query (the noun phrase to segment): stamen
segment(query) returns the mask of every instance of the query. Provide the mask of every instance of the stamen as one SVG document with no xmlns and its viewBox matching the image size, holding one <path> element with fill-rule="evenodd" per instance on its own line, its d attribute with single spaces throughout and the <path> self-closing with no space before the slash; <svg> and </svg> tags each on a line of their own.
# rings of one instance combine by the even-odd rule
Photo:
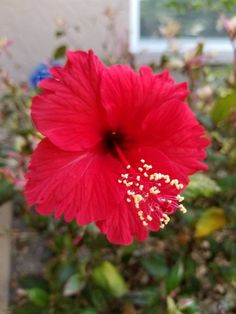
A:
<svg viewBox="0 0 236 314">
<path fill-rule="evenodd" d="M 179 181 L 178 179 L 172 178 L 167 174 L 157 173 L 159 172 L 148 173 L 152 168 L 152 166 L 146 163 L 144 159 L 139 160 L 141 164 L 135 170 L 127 161 L 121 150 L 116 150 L 124 163 L 125 161 L 125 166 L 128 172 L 121 174 L 121 179 L 118 179 L 118 183 L 122 183 L 127 189 L 127 196 L 126 200 L 130 207 L 131 205 L 137 211 L 137 215 L 144 227 L 147 227 L 155 221 L 160 221 L 160 228 L 164 228 L 169 223 L 170 219 L 169 214 L 171 214 L 178 208 L 183 214 L 188 210 L 180 203 L 185 199 L 177 192 L 184 187 Z"/>
<path fill-rule="evenodd" d="M 181 203 L 179 206 L 179 210 L 184 214 L 188 211 L 187 210 Z"/>
</svg>

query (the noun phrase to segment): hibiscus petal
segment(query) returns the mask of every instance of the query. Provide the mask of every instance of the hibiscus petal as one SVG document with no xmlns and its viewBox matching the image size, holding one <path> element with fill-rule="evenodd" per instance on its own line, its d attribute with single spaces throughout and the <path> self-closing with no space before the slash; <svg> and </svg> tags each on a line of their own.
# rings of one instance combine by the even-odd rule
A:
<svg viewBox="0 0 236 314">
<path fill-rule="evenodd" d="M 81 52 L 68 52 L 68 60 L 65 67 L 52 67 L 51 72 L 53 77 L 42 81 L 39 86 L 44 90 L 41 94 L 33 98 L 32 109 L 32 118 L 37 129 L 46 136 L 58 147 L 70 151 L 77 151 L 86 149 L 95 145 L 101 140 L 101 131 L 104 127 L 103 111 L 100 99 L 100 76 L 105 67 L 91 51 L 89 53 Z"/>
<path fill-rule="evenodd" d="M 156 75 L 153 74 L 150 68 L 146 67 L 142 67 L 139 74 L 135 72 L 130 67 L 123 65 L 117 65 L 109 67 L 102 73 L 101 88 L 101 92 L 103 103 L 107 113 L 108 121 L 112 129 L 117 131 L 122 130 L 123 134 L 128 134 L 128 139 L 132 145 L 138 142 L 139 144 L 139 138 L 143 125 L 143 121 L 150 112 L 156 108 L 159 108 L 160 104 L 170 101 L 172 99 L 179 101 L 183 101 L 188 95 L 187 85 L 185 83 L 177 84 L 170 77 L 168 72 Z"/>
<path fill-rule="evenodd" d="M 30 205 L 36 205 L 36 210 L 43 215 L 48 215 L 54 212 L 57 219 L 63 214 L 66 221 L 77 220 L 78 224 L 83 225 L 99 220 L 107 218 L 111 213 L 120 209 L 120 205 L 124 198 L 124 193 L 117 181 L 119 174 L 123 171 L 121 163 L 108 154 L 105 155 L 97 153 L 83 153 L 62 151 L 51 143 L 48 139 L 44 139 L 38 146 L 33 155 L 27 178 L 28 180 L 25 191 L 25 195 Z"/>
<path fill-rule="evenodd" d="M 140 140 L 141 145 L 146 146 L 152 146 L 158 148 L 162 153 L 166 155 L 171 162 L 171 163 L 185 170 L 186 175 L 190 175 L 199 170 L 204 170 L 208 167 L 201 162 L 206 156 L 205 147 L 209 145 L 209 141 L 205 136 L 205 132 L 202 126 L 198 122 L 194 116 L 188 105 L 182 102 L 174 100 L 171 100 L 162 104 L 156 109 L 150 112 L 143 123 L 143 131 Z"/>
<path fill-rule="evenodd" d="M 147 238 L 148 234 L 148 230 L 141 223 L 139 219 L 135 209 L 130 206 L 128 206 L 124 200 L 121 207 L 118 211 L 114 211 L 106 220 L 100 221 L 96 223 L 99 228 L 101 232 L 105 234 L 108 240 L 112 243 L 122 245 L 130 245 L 133 241 L 134 235 L 139 241 L 143 241 Z"/>
</svg>

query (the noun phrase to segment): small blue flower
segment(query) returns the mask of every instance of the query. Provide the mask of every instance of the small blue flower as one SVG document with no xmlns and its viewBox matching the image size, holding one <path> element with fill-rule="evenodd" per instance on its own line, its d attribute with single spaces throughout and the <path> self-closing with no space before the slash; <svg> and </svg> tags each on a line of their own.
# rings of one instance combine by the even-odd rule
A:
<svg viewBox="0 0 236 314">
<path fill-rule="evenodd" d="M 39 82 L 44 79 L 47 78 L 51 77 L 49 70 L 50 65 L 42 63 L 40 63 L 32 73 L 30 76 L 29 81 L 31 87 L 36 88 Z"/>
</svg>

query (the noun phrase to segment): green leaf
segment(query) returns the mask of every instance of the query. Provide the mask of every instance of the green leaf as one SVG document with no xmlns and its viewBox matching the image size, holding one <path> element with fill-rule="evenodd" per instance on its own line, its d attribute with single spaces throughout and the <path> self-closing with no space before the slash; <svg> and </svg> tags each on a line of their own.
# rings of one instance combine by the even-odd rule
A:
<svg viewBox="0 0 236 314">
<path fill-rule="evenodd" d="M 39 288 L 43 290 L 48 290 L 48 283 L 46 280 L 39 276 L 35 275 L 26 275 L 20 278 L 19 279 L 19 283 L 22 288 L 27 290 L 35 288 Z"/>
<path fill-rule="evenodd" d="M 213 207 L 203 212 L 196 224 L 195 237 L 202 237 L 206 236 L 223 227 L 224 227 L 227 222 L 227 219 L 225 213 L 223 209 L 217 207 Z"/>
<path fill-rule="evenodd" d="M 112 295 L 116 297 L 120 297 L 128 291 L 127 284 L 118 270 L 114 265 L 107 261 L 105 261 L 97 267 L 94 270 L 92 274 L 93 279 L 96 284 L 101 287 L 107 291 Z"/>
<path fill-rule="evenodd" d="M 236 107 L 236 93 L 235 91 L 230 94 L 224 97 L 220 97 L 217 101 L 212 111 L 211 115 L 214 122 L 217 123 L 225 119 L 229 115 L 232 108 Z"/>
<path fill-rule="evenodd" d="M 62 45 L 60 46 L 55 50 L 53 55 L 54 59 L 60 59 L 65 57 L 66 49 L 67 49 L 66 45 Z"/>
<path fill-rule="evenodd" d="M 88 295 L 90 301 L 92 305 L 96 308 L 102 309 L 105 305 L 106 306 L 107 301 L 109 298 L 110 297 L 106 294 L 105 294 L 103 290 L 98 287 L 91 286 L 87 286 L 86 293 L 87 291 Z"/>
<path fill-rule="evenodd" d="M 230 281 L 233 280 L 235 281 L 236 279 L 236 265 L 235 263 L 231 263 L 233 264 L 225 266 L 220 266 L 220 271 L 222 275 L 225 279 Z"/>
<path fill-rule="evenodd" d="M 155 286 L 148 287 L 142 290 L 131 291 L 127 293 L 126 298 L 132 302 L 134 304 L 138 306 L 143 306 L 147 305 L 147 306 L 151 304 L 155 301 L 156 302 L 158 302 L 160 297 L 160 292 L 159 292 L 157 287 Z"/>
<path fill-rule="evenodd" d="M 197 198 L 202 197 L 208 198 L 214 195 L 219 192 L 220 192 L 220 188 L 215 181 L 210 178 L 207 175 L 200 173 L 191 177 L 190 183 L 187 188 L 186 190 L 183 194 L 187 201 L 189 202 Z"/>
<path fill-rule="evenodd" d="M 66 280 L 76 272 L 76 268 L 74 264 L 68 262 L 66 263 L 65 261 L 65 263 L 58 265 L 56 269 L 56 281 L 60 284 L 64 284 Z"/>
<path fill-rule="evenodd" d="M 181 261 L 178 261 L 171 270 L 167 277 L 166 278 L 166 293 L 168 294 L 178 287 L 181 282 L 183 278 L 184 270 L 183 265 Z"/>
<path fill-rule="evenodd" d="M 81 309 L 79 313 L 82 314 L 98 314 L 97 310 L 90 308 L 82 310 Z"/>
<path fill-rule="evenodd" d="M 74 274 L 68 279 L 64 287 L 63 294 L 63 295 L 68 297 L 76 295 L 78 295 L 83 288 L 85 287 L 86 283 L 84 279 L 81 275 L 77 274 Z"/>
<path fill-rule="evenodd" d="M 34 304 L 30 302 L 29 302 L 22 305 L 18 306 L 13 309 L 11 313 L 14 314 L 44 314 L 48 313 L 46 309 L 42 310 L 42 308 L 37 306 Z"/>
<path fill-rule="evenodd" d="M 161 279 L 165 277 L 168 271 L 164 257 L 160 254 L 155 252 L 150 254 L 149 255 L 144 257 L 141 261 L 142 264 L 146 271 L 151 275 L 157 279 Z"/>
<path fill-rule="evenodd" d="M 167 314 L 184 314 L 180 311 L 179 310 L 173 299 L 173 297 L 172 299 L 169 295 L 167 298 Z"/>
<path fill-rule="evenodd" d="M 43 307 L 47 307 L 49 301 L 49 297 L 47 292 L 46 291 L 39 288 L 28 289 L 28 296 L 31 302 L 38 306 Z"/>
<path fill-rule="evenodd" d="M 236 175 L 228 175 L 223 178 L 219 179 L 218 184 L 219 182 L 220 189 L 221 187 L 222 192 L 226 192 L 226 193 L 230 191 L 231 190 L 233 190 L 236 185 Z"/>
</svg>

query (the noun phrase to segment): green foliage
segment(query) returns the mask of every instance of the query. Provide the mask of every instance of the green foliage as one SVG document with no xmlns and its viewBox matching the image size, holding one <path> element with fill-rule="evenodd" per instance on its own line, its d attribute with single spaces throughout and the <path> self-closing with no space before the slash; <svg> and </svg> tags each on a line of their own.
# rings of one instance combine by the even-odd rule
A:
<svg viewBox="0 0 236 314">
<path fill-rule="evenodd" d="M 185 197 L 188 201 L 189 202 L 194 200 L 200 197 L 209 198 L 220 192 L 220 188 L 217 183 L 208 176 L 207 175 L 202 173 L 198 173 L 191 177 L 190 183 L 187 188 L 184 194 Z"/>
<path fill-rule="evenodd" d="M 152 253 L 146 256 L 142 260 L 142 264 L 145 270 L 152 276 L 157 279 L 164 279 L 168 272 L 168 269 L 164 256 L 159 253 L 156 252 L 152 252 Z"/>
<path fill-rule="evenodd" d="M 166 291 L 167 294 L 171 293 L 172 291 L 178 287 L 183 279 L 184 271 L 183 265 L 181 261 L 178 261 L 171 269 L 169 273 L 166 277 L 165 279 Z"/>
<path fill-rule="evenodd" d="M 107 261 L 105 261 L 94 269 L 92 276 L 94 281 L 97 285 L 105 290 L 112 295 L 116 297 L 120 297 L 128 291 L 127 284 L 118 270 L 114 265 Z"/>
<path fill-rule="evenodd" d="M 215 123 L 219 123 L 220 122 L 229 116 L 230 112 L 233 108 L 236 108 L 236 92 L 234 91 L 231 92 L 231 93 L 226 96 L 218 98 L 212 111 L 212 118 Z"/>
<path fill-rule="evenodd" d="M 28 297 L 31 302 L 36 305 L 40 307 L 47 307 L 49 301 L 49 297 L 47 292 L 46 291 L 39 288 L 33 288 L 28 290 Z"/>
<path fill-rule="evenodd" d="M 14 270 L 11 295 L 11 314 L 111 314 L 115 313 L 128 314 L 199 314 L 214 314 L 220 311 L 225 314 L 235 313 L 236 251 L 236 238 L 235 234 L 236 220 L 236 149 L 235 82 L 232 78 L 232 66 L 211 66 L 195 62 L 205 58 L 204 43 L 198 43 L 192 51 L 185 54 L 173 54 L 171 48 L 161 57 L 161 61 L 151 65 L 156 72 L 163 69 L 174 70 L 188 80 L 191 93 L 188 102 L 198 118 L 205 127 L 212 142 L 207 156 L 208 171 L 192 176 L 189 185 L 183 194 L 185 198 L 183 203 L 188 210 L 187 214 L 176 213 L 166 228 L 156 233 L 150 233 L 150 238 L 143 243 L 136 241 L 128 247 L 120 247 L 109 244 L 104 236 L 100 234 L 94 225 L 79 227 L 76 223 L 66 224 L 60 220 L 56 221 L 50 217 L 41 217 L 26 206 L 18 187 L 14 189 L 12 175 L 19 179 L 28 162 L 28 158 L 40 135 L 34 132 L 29 117 L 30 99 L 36 92 L 14 83 L 4 77 L 0 82 L 5 86 L 5 92 L 0 96 L 1 110 L 0 118 L 9 136 L 0 148 L 0 164 L 2 169 L 9 167 L 6 152 L 13 152 L 23 159 L 17 164 L 17 160 L 11 160 L 10 165 L 14 163 L 13 174 L 1 176 L 0 187 L 0 202 L 14 199 L 14 228 L 12 233 L 13 255 L 17 265 Z M 164 5 L 166 11 L 184 14 L 190 10 L 200 10 L 208 9 L 221 12 L 236 8 L 236 0 L 206 1 L 168 0 L 164 1 L 142 0 L 142 5 L 147 14 L 151 12 L 158 17 L 165 14 L 160 13 L 160 8 Z M 53 53 L 54 59 L 64 59 L 67 46 L 61 43 L 68 31 L 63 27 L 54 33 L 60 40 L 60 44 Z M 182 65 L 176 69 L 173 61 L 177 61 Z M 22 277 L 21 268 L 25 271 Z M 9 137 L 15 141 L 10 142 Z"/>
<path fill-rule="evenodd" d="M 205 1 L 199 0 L 190 1 L 186 0 L 166 0 L 165 3 L 167 7 L 172 8 L 179 12 L 186 12 L 189 10 L 205 10 L 209 9 L 217 11 L 225 11 L 234 10 L 236 6 L 236 1 L 234 0 L 219 0 L 217 1 L 213 0 L 209 0 Z"/>
<path fill-rule="evenodd" d="M 78 274 L 74 274 L 68 279 L 64 287 L 63 294 L 65 296 L 73 296 L 79 294 L 80 291 L 85 287 L 86 283 L 85 279 L 80 275 Z"/>
<path fill-rule="evenodd" d="M 66 49 L 67 49 L 66 45 L 62 45 L 60 46 L 55 50 L 53 55 L 54 59 L 61 59 L 65 57 Z"/>
</svg>

